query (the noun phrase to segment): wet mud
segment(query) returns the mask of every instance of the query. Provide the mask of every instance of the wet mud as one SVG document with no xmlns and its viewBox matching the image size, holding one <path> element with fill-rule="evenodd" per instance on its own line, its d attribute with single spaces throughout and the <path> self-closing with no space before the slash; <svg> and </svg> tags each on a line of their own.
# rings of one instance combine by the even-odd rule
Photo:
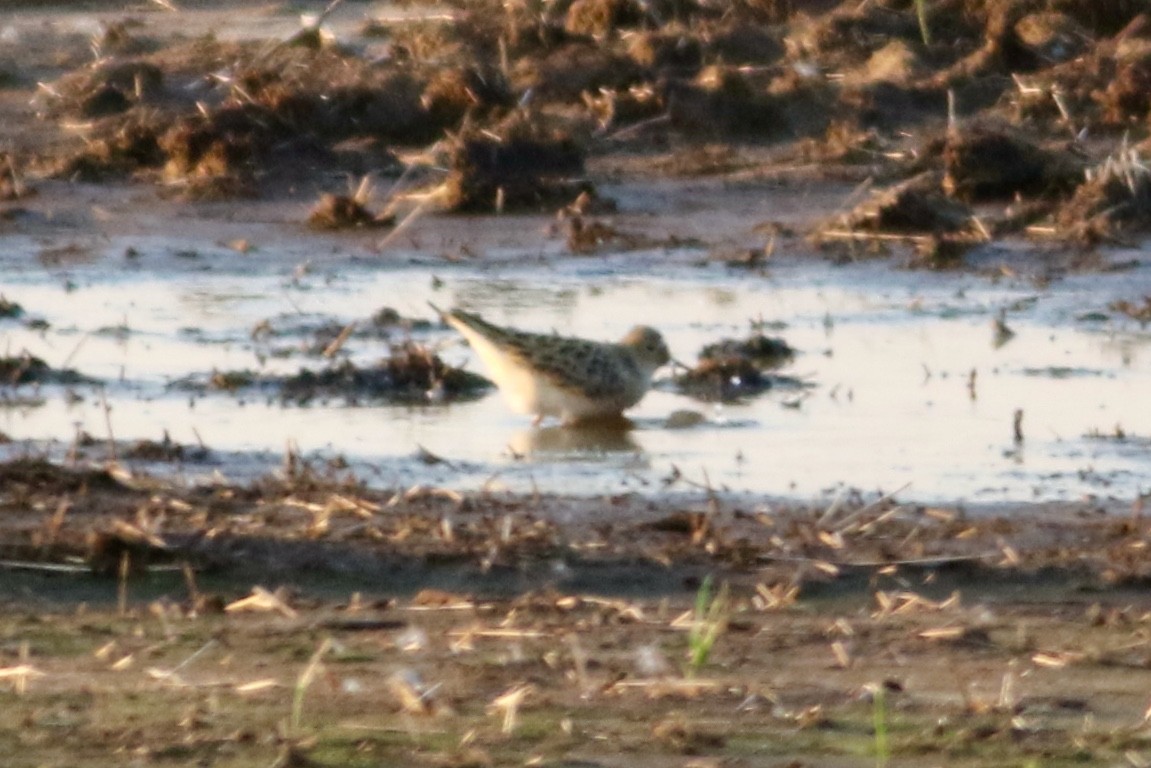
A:
<svg viewBox="0 0 1151 768">
<path fill-rule="evenodd" d="M 702 759 L 760 766 L 786 759 L 824 763 L 921 760 L 925 753 L 961 766 L 1032 760 L 1108 761 L 1146 748 L 1145 544 L 1151 531 L 1140 509 L 1053 505 L 1037 520 L 847 496 L 826 508 L 755 502 L 699 486 L 651 497 L 582 498 L 451 492 L 429 486 L 372 490 L 338 467 L 313 467 L 287 456 L 283 472 L 250 485 L 179 488 L 112 462 L 98 470 L 31 459 L 0 464 L 6 536 L 0 552 L 0 582 L 5 586 L 5 683 L 22 727 L 0 729 L 0 739 L 39 764 L 52 759 L 97 766 L 127 747 L 144 760 L 180 764 L 299 760 L 320 765 L 401 758 L 419 764 L 484 765 L 532 753 L 548 762 L 605 765 Z M 62 713 L 72 713 L 67 738 L 48 739 Z M 179 718 L 200 711 L 194 729 Z"/>
</svg>

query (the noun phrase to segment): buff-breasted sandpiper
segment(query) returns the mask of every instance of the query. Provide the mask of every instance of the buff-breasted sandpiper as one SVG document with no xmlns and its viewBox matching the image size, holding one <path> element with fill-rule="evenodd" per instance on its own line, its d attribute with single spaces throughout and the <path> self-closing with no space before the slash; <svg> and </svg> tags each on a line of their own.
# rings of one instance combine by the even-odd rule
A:
<svg viewBox="0 0 1151 768">
<path fill-rule="evenodd" d="M 433 306 L 442 318 L 466 338 L 513 409 L 534 416 L 535 424 L 550 416 L 558 417 L 565 424 L 617 417 L 640 401 L 649 389 L 655 371 L 670 361 L 669 351 L 659 332 L 647 326 L 634 327 L 617 343 L 600 342 L 554 334 L 531 333 L 493 325 L 476 314 L 460 310 L 443 311 Z"/>
</svg>

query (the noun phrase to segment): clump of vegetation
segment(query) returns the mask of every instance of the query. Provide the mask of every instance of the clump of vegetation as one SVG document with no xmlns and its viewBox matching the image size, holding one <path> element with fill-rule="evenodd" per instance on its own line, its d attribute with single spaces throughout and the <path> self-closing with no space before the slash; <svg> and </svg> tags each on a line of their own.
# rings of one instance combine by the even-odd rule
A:
<svg viewBox="0 0 1151 768">
<path fill-rule="evenodd" d="M 347 360 L 319 371 L 303 370 L 280 383 L 280 398 L 302 404 L 319 397 L 342 397 L 353 402 L 365 398 L 408 403 L 432 402 L 475 398 L 491 387 L 490 382 L 481 376 L 446 364 L 426 346 L 409 341 L 393 347 L 390 355 L 375 366 L 360 367 Z"/>
<path fill-rule="evenodd" d="M 72 384 L 93 383 L 95 380 L 85 376 L 72 369 L 54 369 L 38 356 L 26 355 L 0 357 L 0 382 L 9 385 L 40 384 Z"/>
<path fill-rule="evenodd" d="M 486 132 L 472 132 L 456 139 L 451 152 L 450 172 L 444 184 L 444 204 L 448 210 L 460 212 L 487 212 L 520 209 L 558 208 L 572 202 L 589 187 L 578 178 L 584 171 L 585 149 L 570 135 L 563 131 L 549 131 L 542 122 L 526 118 L 514 120 L 498 137 Z"/>
<path fill-rule="evenodd" d="M 727 402 L 760 394 L 776 387 L 796 388 L 803 385 L 798 379 L 770 372 L 792 361 L 796 351 L 784 340 L 757 333 L 744 340 L 726 339 L 707 345 L 699 352 L 697 365 L 675 376 L 676 387 L 684 393 L 703 400 Z"/>
<path fill-rule="evenodd" d="M 8 299 L 4 296 L 0 294 L 0 319 L 14 319 L 22 317 L 25 312 L 24 308 L 18 303 Z"/>
</svg>

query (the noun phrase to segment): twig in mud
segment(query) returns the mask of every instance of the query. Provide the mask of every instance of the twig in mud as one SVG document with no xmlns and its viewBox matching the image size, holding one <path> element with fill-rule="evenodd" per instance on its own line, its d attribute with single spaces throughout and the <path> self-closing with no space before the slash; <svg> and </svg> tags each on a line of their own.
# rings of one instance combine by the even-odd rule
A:
<svg viewBox="0 0 1151 768">
<path fill-rule="evenodd" d="M 74 422 L 75 432 L 65 457 L 65 464 L 74 469 L 77 465 L 79 461 L 79 448 L 85 431 L 82 429 L 81 422 Z"/>
<path fill-rule="evenodd" d="M 603 138 L 608 141 L 617 141 L 624 140 L 648 128 L 661 126 L 670 123 L 671 117 L 669 113 L 666 113 L 634 123 L 619 130 Z"/>
<path fill-rule="evenodd" d="M 296 618 L 299 614 L 289 606 L 279 594 L 273 593 L 262 587 L 256 586 L 249 597 L 243 598 L 226 605 L 224 609 L 226 613 L 231 613 L 245 611 L 255 611 L 260 612 L 275 611 L 288 618 Z"/>
<path fill-rule="evenodd" d="M 0 680 L 7 679 L 13 680 L 15 693 L 20 697 L 26 692 L 29 679 L 33 677 L 42 677 L 46 674 L 28 663 L 30 652 L 28 641 L 24 640 L 20 643 L 19 658 L 20 663 L 16 666 L 4 668 L 0 668 Z"/>
<path fill-rule="evenodd" d="M 502 733 L 509 734 L 514 732 L 517 722 L 518 710 L 526 696 L 535 689 L 531 683 L 517 685 L 492 701 L 490 708 L 503 713 Z"/>
<path fill-rule="evenodd" d="M 92 334 L 90 333 L 86 333 L 79 338 L 73 346 L 67 357 L 64 357 L 64 362 L 60 364 L 60 368 L 67 368 L 76 357 L 77 353 L 84 347 L 84 342 L 86 342 Z"/>
<path fill-rule="evenodd" d="M 794 582 L 787 584 L 780 583 L 770 586 L 762 582 L 756 585 L 755 590 L 756 594 L 752 598 L 752 604 L 759 610 L 763 611 L 780 610 L 793 606 L 796 602 L 800 592 L 800 586 Z"/>
<path fill-rule="evenodd" d="M 588 684 L 587 664 L 588 658 L 587 654 L 580 642 L 577 634 L 573 633 L 568 635 L 566 639 L 571 650 L 573 663 L 575 667 L 576 680 L 582 695 L 592 690 Z"/>
<path fill-rule="evenodd" d="M 18 199 L 25 196 L 27 190 L 18 172 L 12 159 L 11 155 L 6 155 L 5 160 L 12 186 L 12 193 L 14 198 Z"/>
<path fill-rule="evenodd" d="M 820 238 L 855 241 L 876 242 L 892 242 L 907 243 L 915 245 L 925 245 L 931 242 L 932 235 L 922 235 L 900 234 L 880 232 L 867 232 L 855 230 L 826 230 L 819 233 Z"/>
<path fill-rule="evenodd" d="M 990 231 L 983 222 L 981 218 L 973 212 L 969 220 L 972 222 L 985 242 L 990 243 L 993 239 L 992 235 Z"/>
<path fill-rule="evenodd" d="M 391 692 L 398 700 L 403 711 L 410 714 L 426 715 L 432 713 L 433 695 L 441 686 L 440 682 L 429 686 L 425 685 L 414 670 L 401 670 L 394 673 L 388 680 L 388 687 Z"/>
<path fill-rule="evenodd" d="M 125 550 L 121 555 L 119 564 L 118 581 L 117 601 L 118 605 L 118 614 L 122 617 L 127 616 L 128 588 L 128 577 L 130 572 L 131 562 L 131 556 L 129 551 Z"/>
<path fill-rule="evenodd" d="M 107 401 L 105 388 L 101 387 L 100 394 L 101 406 L 104 414 L 108 436 L 109 456 L 110 463 L 114 464 L 118 461 L 114 435 L 112 427 L 111 416 L 110 418 L 111 408 Z"/>
<path fill-rule="evenodd" d="M 1062 90 L 1056 85 L 1052 87 L 1050 94 L 1062 118 L 1070 130 L 1073 138 L 1077 140 L 1081 138 L 1081 133 L 1077 131 L 1071 114 Z"/>
<path fill-rule="evenodd" d="M 324 639 L 314 653 L 298 679 L 294 691 L 292 704 L 290 725 L 292 734 L 298 734 L 303 712 L 303 697 L 320 672 L 323 658 L 331 648 L 333 643 L 330 637 Z"/>
<path fill-rule="evenodd" d="M 859 527 L 860 533 L 869 533 L 874 529 L 894 517 L 902 511 L 902 507 L 897 505 L 886 511 L 875 518 Z"/>
<path fill-rule="evenodd" d="M 447 189 L 442 185 L 424 196 L 413 210 L 408 213 L 376 246 L 379 251 L 383 251 L 398 235 L 410 226 L 434 203 L 443 199 Z"/>
<path fill-rule="evenodd" d="M 443 464 L 448 468 L 454 469 L 452 462 L 437 454 L 417 443 L 416 459 L 427 466 L 433 466 Z"/>
<path fill-rule="evenodd" d="M 612 691 L 632 688 L 659 689 L 684 693 L 694 695 L 702 691 L 719 689 L 725 687 L 729 684 L 721 680 L 664 678 L 655 678 L 653 679 L 623 679 L 612 684 L 607 690 Z"/>
<path fill-rule="evenodd" d="M 884 495 L 872 502 L 862 507 L 841 520 L 835 528 L 836 532 L 844 533 L 848 527 L 861 517 L 869 513 L 881 505 L 891 500 L 898 494 L 905 490 L 913 484 L 909 481 L 892 492 Z"/>
<path fill-rule="evenodd" d="M 842 505 L 844 497 L 847 489 L 841 486 L 833 500 L 820 518 L 816 522 L 817 527 L 821 528 L 838 514 L 839 510 Z"/>
<path fill-rule="evenodd" d="M 955 90 L 948 88 L 947 93 L 947 134 L 949 138 L 954 138 L 958 137 L 959 129 L 956 107 Z"/>
<path fill-rule="evenodd" d="M 50 573 L 60 573 L 82 575 L 91 575 L 91 566 L 60 563 L 48 563 L 32 561 L 0 560 L 0 568 L 11 570 L 23 570 Z"/>
<path fill-rule="evenodd" d="M 355 329 L 357 325 L 356 321 L 353 321 L 344 327 L 333 341 L 328 344 L 322 352 L 322 356 L 329 359 L 335 356 L 344 345 Z"/>
<path fill-rule="evenodd" d="M 182 669 L 187 666 L 202 655 L 208 650 L 218 644 L 219 641 L 214 638 L 212 638 L 194 652 L 187 657 L 176 666 L 170 670 L 170 674 L 175 675 Z"/>
<path fill-rule="evenodd" d="M 419 499 L 428 499 L 441 498 L 446 499 L 458 505 L 463 503 L 467 499 L 464 495 L 456 491 L 445 488 L 431 488 L 418 484 L 402 492 L 397 491 L 383 506 L 387 508 L 395 507 L 404 502 L 409 502 Z"/>
<path fill-rule="evenodd" d="M 487 638 L 518 639 L 533 639 L 551 637 L 549 633 L 537 630 L 516 629 L 512 628 L 486 629 L 469 628 L 464 630 L 452 630 L 447 633 L 449 637 L 458 637 L 463 636 Z M 469 608 L 475 606 L 469 605 Z"/>
<path fill-rule="evenodd" d="M 1014 658 L 1008 661 L 1008 666 L 1004 673 L 1001 683 L 999 697 L 997 703 L 997 707 L 1000 711 L 1007 712 L 1014 712 L 1018 701 L 1018 697 L 1015 690 L 1017 661 Z"/>
<path fill-rule="evenodd" d="M 831 214 L 828 218 L 831 219 L 839 217 L 842 221 L 849 211 L 853 210 L 861 199 L 870 191 L 874 184 L 874 177 L 868 177 L 858 184 L 846 197 L 843 201 Z"/>
<path fill-rule="evenodd" d="M 297 476 L 300 471 L 300 466 L 301 462 L 296 444 L 294 440 L 289 439 L 286 443 L 282 470 L 287 481 L 293 481 Z"/>
<path fill-rule="evenodd" d="M 854 561 L 830 561 L 807 557 L 774 555 L 762 553 L 756 556 L 756 561 L 762 563 L 781 563 L 830 567 L 838 569 L 866 569 L 896 567 L 923 567 L 927 568 L 992 559 L 1003 555 L 1003 551 L 996 549 L 972 554 L 886 560 Z"/>
<path fill-rule="evenodd" d="M 194 571 L 188 561 L 181 562 L 181 570 L 192 606 L 196 606 L 200 605 L 202 597 L 197 585 Z"/>
<path fill-rule="evenodd" d="M 50 547 L 55 543 L 56 538 L 63 526 L 65 518 L 73 503 L 69 500 L 65 499 L 60 502 L 52 516 L 46 521 L 44 535 L 44 539 L 40 547 L 40 555 L 45 554 Z"/>
</svg>

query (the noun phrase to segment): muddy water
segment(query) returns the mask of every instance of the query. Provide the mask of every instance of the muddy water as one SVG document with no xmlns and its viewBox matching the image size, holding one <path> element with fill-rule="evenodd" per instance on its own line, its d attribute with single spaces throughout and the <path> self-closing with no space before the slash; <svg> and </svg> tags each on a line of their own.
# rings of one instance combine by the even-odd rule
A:
<svg viewBox="0 0 1151 768">
<path fill-rule="evenodd" d="M 291 257 L 212 258 L 222 247 L 204 244 L 199 257 L 169 256 L 164 269 L 141 269 L 150 245 L 137 239 L 140 258 L 7 270 L 3 291 L 50 327 L 35 331 L 11 319 L 0 325 L 5 353 L 25 351 L 100 380 L 111 412 L 106 420 L 99 386 L 7 390 L 0 428 L 15 440 L 6 450 L 63 452 L 78 429 L 123 440 L 159 439 L 165 431 L 182 444 L 203 442 L 213 450 L 208 461 L 165 469 L 193 481 L 219 473 L 236 480 L 276 467 L 288 442 L 315 459 L 342 456 L 372 484 L 434 483 L 463 488 L 489 486 L 585 493 L 660 489 L 675 467 L 692 480 L 735 490 L 807 498 L 854 487 L 870 493 L 908 486 L 907 495 L 923 500 L 985 502 L 1131 495 L 1147 489 L 1151 431 L 1151 332 L 1128 320 L 1088 314 L 1116 298 L 1137 299 L 1150 280 L 1146 266 L 1120 275 L 1072 276 L 1040 288 L 1025 280 L 899 271 L 881 263 L 837 267 L 809 260 L 775 264 L 763 275 L 654 256 L 553 262 L 531 267 L 407 266 L 340 257 L 297 270 Z M 324 364 L 300 351 L 318 324 L 362 321 L 385 305 L 408 317 L 433 318 L 427 301 L 476 309 L 498 323 L 612 339 L 639 321 L 661 328 L 677 358 L 690 362 L 703 344 L 748 333 L 754 321 L 801 351 L 785 372 L 810 383 L 807 389 L 780 389 L 744 402 L 719 405 L 683 397 L 665 380 L 631 413 L 635 428 L 621 434 L 532 427 L 526 418 L 509 412 L 496 391 L 476 402 L 421 406 L 351 405 L 340 400 L 285 407 L 271 391 L 249 390 L 236 395 L 188 392 L 176 383 L 226 370 L 291 373 Z M 444 328 L 412 333 L 415 338 L 439 346 L 445 359 L 479 369 L 478 361 Z M 353 339 L 343 351 L 366 365 L 387 352 L 381 340 Z M 665 427 L 667 415 L 686 408 L 703 414 L 705 422 L 685 430 Z M 1002 311 L 1016 336 L 997 345 L 992 322 Z M 278 333 L 254 340 L 252 329 L 266 319 Z M 421 446 L 446 460 L 430 466 L 416 458 Z M 1014 410 L 1023 409 L 1022 443 L 1014 441 Z M 122 255 L 124 245 L 112 242 L 106 250 Z"/>
</svg>

